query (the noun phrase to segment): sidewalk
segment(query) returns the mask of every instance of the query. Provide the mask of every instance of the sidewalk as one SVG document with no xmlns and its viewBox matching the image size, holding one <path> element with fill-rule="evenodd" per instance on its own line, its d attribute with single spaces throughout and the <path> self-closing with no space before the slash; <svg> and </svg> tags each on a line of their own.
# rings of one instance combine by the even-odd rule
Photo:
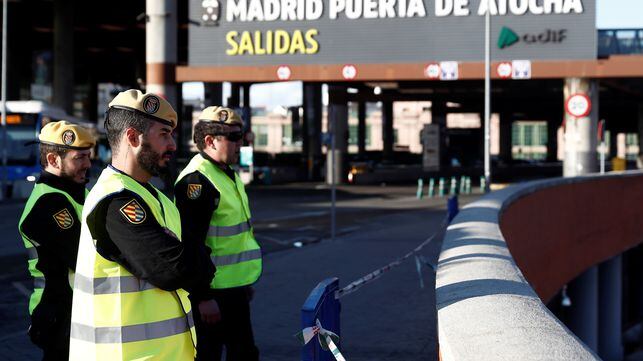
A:
<svg viewBox="0 0 643 361">
<path fill-rule="evenodd" d="M 371 219 L 368 227 L 340 238 L 333 242 L 326 241 L 295 250 L 267 255 L 264 261 L 264 273 L 256 288 L 255 300 L 252 305 L 255 336 L 263 360 L 299 360 L 301 347 L 293 336 L 300 328 L 300 309 L 309 292 L 324 278 L 335 276 L 339 277 L 341 287 L 403 255 L 414 248 L 437 230 L 445 212 L 444 207 L 436 208 L 383 216 Z M 434 277 L 429 267 L 422 268 L 426 288 L 421 290 L 414 260 L 409 258 L 405 263 L 383 275 L 380 279 L 341 299 L 342 306 L 341 321 L 341 350 L 348 361 L 366 360 L 435 360 L 436 344 L 435 332 Z M 426 246 L 421 253 L 431 259 L 437 259 L 440 247 L 437 242 Z"/>
</svg>

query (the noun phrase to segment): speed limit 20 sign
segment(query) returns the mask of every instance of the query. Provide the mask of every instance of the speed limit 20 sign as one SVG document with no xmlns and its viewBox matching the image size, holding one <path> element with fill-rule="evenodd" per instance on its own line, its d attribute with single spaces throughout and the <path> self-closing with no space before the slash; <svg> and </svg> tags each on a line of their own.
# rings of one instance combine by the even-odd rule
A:
<svg viewBox="0 0 643 361">
<path fill-rule="evenodd" d="M 589 97 L 584 94 L 579 93 L 575 94 L 572 94 L 567 100 L 565 104 L 566 112 L 571 115 L 578 118 L 582 117 L 586 117 L 590 113 L 591 109 L 591 101 Z"/>
</svg>

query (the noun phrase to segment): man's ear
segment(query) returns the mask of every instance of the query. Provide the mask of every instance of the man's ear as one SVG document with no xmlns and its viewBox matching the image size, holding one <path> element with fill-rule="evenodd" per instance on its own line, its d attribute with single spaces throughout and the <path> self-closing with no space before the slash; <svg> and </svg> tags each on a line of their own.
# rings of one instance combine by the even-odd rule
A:
<svg viewBox="0 0 643 361">
<path fill-rule="evenodd" d="M 141 142 L 139 138 L 141 134 L 140 132 L 135 129 L 130 127 L 125 130 L 125 138 L 128 144 L 132 147 L 137 147 L 139 146 Z"/>
<path fill-rule="evenodd" d="M 210 147 L 214 149 L 216 149 L 214 139 L 215 141 L 215 137 L 211 135 L 206 135 L 204 138 L 204 142 L 206 146 L 206 147 Z"/>
<path fill-rule="evenodd" d="M 47 153 L 46 157 L 47 163 L 48 165 L 53 167 L 57 169 L 60 169 L 62 160 L 60 156 L 54 153 L 49 152 L 51 153 Z"/>
</svg>

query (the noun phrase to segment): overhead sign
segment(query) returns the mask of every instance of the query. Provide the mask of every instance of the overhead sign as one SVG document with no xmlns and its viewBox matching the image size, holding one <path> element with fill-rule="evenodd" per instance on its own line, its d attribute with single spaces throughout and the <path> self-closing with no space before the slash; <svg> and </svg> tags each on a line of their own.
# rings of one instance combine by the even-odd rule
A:
<svg viewBox="0 0 643 361">
<path fill-rule="evenodd" d="M 503 79 L 507 79 L 511 78 L 512 74 L 512 64 L 509 62 L 501 62 L 497 67 L 497 72 L 499 77 Z"/>
<path fill-rule="evenodd" d="M 355 66 L 350 64 L 346 65 L 342 68 L 342 75 L 344 79 L 351 80 L 355 79 L 357 75 L 357 70 Z"/>
<path fill-rule="evenodd" d="M 527 60 L 514 60 L 512 63 L 512 79 L 531 79 L 531 61 Z"/>
<path fill-rule="evenodd" d="M 457 80 L 459 76 L 458 62 L 452 61 L 444 61 L 440 63 L 440 80 Z"/>
<path fill-rule="evenodd" d="M 591 101 L 589 97 L 584 94 L 578 93 L 570 96 L 566 101 L 565 106 L 567 113 L 573 116 L 578 118 L 585 117 L 590 114 L 591 108 Z"/>
<path fill-rule="evenodd" d="M 425 66 L 424 73 L 425 77 L 426 77 L 433 80 L 439 79 L 441 74 L 440 65 L 436 63 L 432 63 Z"/>
<path fill-rule="evenodd" d="M 484 30 L 484 15 L 488 12 L 493 15 L 491 36 L 499 42 L 501 48 L 493 47 L 491 56 L 494 61 L 517 59 L 541 60 L 548 59 L 595 59 L 597 50 L 595 24 L 596 0 L 329 0 L 189 0 L 189 53 L 188 62 L 190 66 L 242 66 L 320 64 L 352 64 L 357 67 L 361 64 L 386 63 L 424 63 L 428 59 L 435 61 L 481 61 L 484 57 L 484 42 L 481 35 Z"/>
<path fill-rule="evenodd" d="M 277 78 L 284 81 L 289 80 L 292 74 L 290 67 L 284 65 L 277 67 Z"/>
</svg>

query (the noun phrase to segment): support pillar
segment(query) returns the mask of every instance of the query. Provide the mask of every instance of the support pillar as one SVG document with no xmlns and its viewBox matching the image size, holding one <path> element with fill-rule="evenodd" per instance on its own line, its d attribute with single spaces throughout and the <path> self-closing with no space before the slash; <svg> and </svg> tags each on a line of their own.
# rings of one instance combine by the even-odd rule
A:
<svg viewBox="0 0 643 361">
<path fill-rule="evenodd" d="M 53 91 L 52 98 L 53 104 L 61 108 L 66 112 L 71 115 L 73 111 L 74 73 L 73 19 L 74 5 L 72 0 L 54 0 L 54 45 L 53 58 L 54 56 Z"/>
<path fill-rule="evenodd" d="M 639 103 L 638 106 L 638 137 L 639 151 L 637 159 L 637 168 L 639 169 L 643 169 L 643 103 Z"/>
<path fill-rule="evenodd" d="M 437 124 L 439 127 L 439 143 L 440 164 L 439 169 L 444 169 L 444 167 L 449 165 L 449 160 L 450 154 L 448 154 L 447 143 L 447 111 L 446 102 L 438 100 L 433 100 L 431 107 L 432 124 Z"/>
<path fill-rule="evenodd" d="M 508 112 L 504 112 L 500 114 L 500 119 L 499 123 L 500 129 L 500 142 L 499 157 L 503 162 L 507 163 L 511 162 L 512 158 L 512 129 L 513 121 L 512 114 Z"/>
<path fill-rule="evenodd" d="M 546 158 L 547 162 L 554 162 L 558 161 L 557 157 L 558 151 L 558 130 L 562 119 L 552 118 L 547 121 L 547 154 Z"/>
<path fill-rule="evenodd" d="M 366 151 L 366 102 L 361 100 L 358 104 L 358 155 L 365 155 Z"/>
<path fill-rule="evenodd" d="M 222 83 L 204 83 L 204 98 L 205 106 L 221 106 L 223 103 L 223 98 Z"/>
<path fill-rule="evenodd" d="M 308 176 L 308 180 L 316 180 L 321 178 L 320 166 L 322 153 L 321 146 L 322 118 L 322 89 L 320 83 L 303 83 L 303 96 L 304 110 L 302 140 L 302 150 L 306 163 L 306 167 Z"/>
<path fill-rule="evenodd" d="M 244 121 L 244 131 L 250 131 L 252 127 L 252 117 L 250 101 L 250 90 L 251 84 L 247 83 L 242 85 L 243 96 L 242 113 L 242 118 Z"/>
<path fill-rule="evenodd" d="M 328 129 L 335 142 L 334 163 L 334 171 L 335 181 L 337 184 L 344 183 L 347 176 L 346 157 L 348 150 L 348 105 L 347 88 L 342 86 L 329 86 Z M 332 184 L 332 171 L 333 163 L 331 160 L 331 147 L 328 147 L 327 156 L 327 173 L 326 180 L 327 184 Z"/>
<path fill-rule="evenodd" d="M 382 103 L 382 129 L 383 151 L 383 162 L 392 162 L 394 153 L 393 149 L 394 143 L 394 129 L 393 124 L 394 120 L 393 101 L 391 100 L 384 100 Z"/>
<path fill-rule="evenodd" d="M 175 1 L 169 0 L 146 0 L 146 13 L 147 17 L 146 32 L 146 77 L 147 81 L 146 92 L 162 95 L 178 112 L 182 111 L 178 107 L 177 87 L 175 73 L 175 69 L 177 61 L 177 6 Z"/>
<path fill-rule="evenodd" d="M 622 361 L 624 352 L 622 342 L 622 256 L 618 255 L 604 262 L 599 265 L 599 324 L 598 353 L 601 358 L 606 361 Z"/>
<path fill-rule="evenodd" d="M 565 103 L 573 94 L 584 94 L 591 100 L 591 109 L 589 115 L 577 118 L 565 112 L 565 154 L 563 164 L 563 176 L 568 177 L 572 177 L 596 172 L 598 171 L 597 150 L 597 141 L 596 136 L 599 110 L 598 81 L 586 78 L 566 78 L 564 88 L 564 97 Z"/>
<path fill-rule="evenodd" d="M 231 92 L 229 98 L 228 97 L 227 107 L 234 109 L 239 107 L 240 105 L 240 84 L 236 83 L 231 83 Z"/>
<path fill-rule="evenodd" d="M 572 302 L 569 313 L 569 329 L 594 352 L 598 352 L 598 266 L 593 266 L 587 270 L 569 284 L 569 296 Z"/>
</svg>

